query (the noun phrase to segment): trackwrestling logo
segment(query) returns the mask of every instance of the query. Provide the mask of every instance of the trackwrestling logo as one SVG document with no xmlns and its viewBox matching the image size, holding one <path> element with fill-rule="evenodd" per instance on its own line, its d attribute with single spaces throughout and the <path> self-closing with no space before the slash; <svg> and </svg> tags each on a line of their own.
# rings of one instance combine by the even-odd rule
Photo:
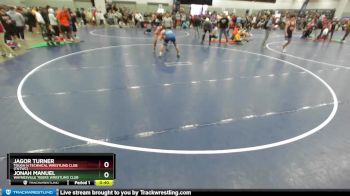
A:
<svg viewBox="0 0 350 196">
<path fill-rule="evenodd" d="M 57 190 L 55 189 L 23 189 L 17 188 L 19 189 L 3 189 L 2 194 L 2 195 L 11 196 L 22 196 L 26 195 L 35 196 L 44 196 L 42 195 L 49 196 L 56 196 Z"/>
</svg>

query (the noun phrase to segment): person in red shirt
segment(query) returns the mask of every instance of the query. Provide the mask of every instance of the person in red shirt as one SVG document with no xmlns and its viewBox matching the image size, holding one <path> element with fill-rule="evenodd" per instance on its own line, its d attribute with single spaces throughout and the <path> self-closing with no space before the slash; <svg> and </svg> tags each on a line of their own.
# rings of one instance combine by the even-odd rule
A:
<svg viewBox="0 0 350 196">
<path fill-rule="evenodd" d="M 63 7 L 63 9 L 58 11 L 57 15 L 56 17 L 60 25 L 62 35 L 64 36 L 65 35 L 67 39 L 71 39 L 70 19 L 70 16 L 68 11 L 66 7 Z"/>
<path fill-rule="evenodd" d="M 97 11 L 95 7 L 92 9 L 92 19 L 93 25 L 96 25 L 97 23 L 97 17 L 96 19 L 97 15 Z"/>
<path fill-rule="evenodd" d="M 231 19 L 232 30 L 233 28 L 234 30 L 234 28 L 236 24 L 235 25 L 236 20 L 236 16 L 234 14 Z"/>
<path fill-rule="evenodd" d="M 0 51 L 2 56 L 11 58 L 14 57 L 13 51 L 4 41 L 5 29 L 0 20 Z"/>
<path fill-rule="evenodd" d="M 319 35 L 318 35 L 317 39 L 321 39 L 322 34 L 323 36 L 323 31 L 328 28 L 328 23 L 329 25 L 328 20 L 326 16 L 323 16 L 322 21 L 322 29 Z"/>
</svg>

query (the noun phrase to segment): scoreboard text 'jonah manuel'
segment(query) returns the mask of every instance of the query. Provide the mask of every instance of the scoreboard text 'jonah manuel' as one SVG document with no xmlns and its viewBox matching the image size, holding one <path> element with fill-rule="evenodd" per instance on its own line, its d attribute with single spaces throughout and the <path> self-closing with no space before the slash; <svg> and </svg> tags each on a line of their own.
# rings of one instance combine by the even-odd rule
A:
<svg viewBox="0 0 350 196">
<path fill-rule="evenodd" d="M 14 175 L 17 176 L 27 175 L 32 176 L 32 175 L 39 176 L 55 176 L 55 172 L 53 171 L 15 171 Z"/>
<path fill-rule="evenodd" d="M 10 185 L 89 185 L 108 186 L 112 185 L 115 178 L 115 170 L 116 158 L 115 154 L 109 153 L 72 153 L 68 154 L 64 153 L 40 153 L 36 154 L 32 153 L 12 153 L 7 155 L 7 177 L 10 182 Z"/>
</svg>

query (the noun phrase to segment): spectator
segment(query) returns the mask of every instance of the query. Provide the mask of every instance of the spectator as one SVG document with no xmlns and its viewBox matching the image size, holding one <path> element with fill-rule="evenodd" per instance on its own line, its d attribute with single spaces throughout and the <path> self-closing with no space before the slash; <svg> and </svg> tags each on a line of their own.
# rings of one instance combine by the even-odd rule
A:
<svg viewBox="0 0 350 196">
<path fill-rule="evenodd" d="M 345 31 L 346 31 L 344 36 L 341 41 L 343 44 L 345 41 L 345 40 L 349 34 L 350 32 L 350 20 L 348 20 L 345 27 Z"/>
<path fill-rule="evenodd" d="M 77 20 L 78 26 L 82 26 L 83 25 L 82 14 L 78 8 L 76 8 L 75 14 L 77 18 Z"/>
<path fill-rule="evenodd" d="M 226 42 L 228 42 L 228 38 L 227 29 L 229 24 L 229 20 L 225 14 L 224 13 L 222 17 L 219 21 L 219 31 L 220 29 L 219 36 L 219 44 L 220 46 L 221 42 L 222 35 L 223 33 L 226 39 Z"/>
<path fill-rule="evenodd" d="M 1 19 L 0 22 L 0 51 L 2 56 L 4 57 L 13 58 L 14 56 L 13 51 L 4 41 L 5 29 L 1 22 Z"/>
<path fill-rule="evenodd" d="M 136 27 L 141 28 L 143 28 L 144 19 L 143 15 L 139 12 L 138 11 L 135 15 L 135 19 Z"/>
<path fill-rule="evenodd" d="M 40 13 L 35 9 L 33 9 L 32 12 L 35 17 L 36 20 L 40 27 L 41 31 L 43 31 L 46 27 L 45 28 L 45 23 L 44 19 Z"/>
<path fill-rule="evenodd" d="M 163 17 L 163 24 L 166 30 L 167 29 L 171 29 L 173 26 L 173 22 L 172 18 L 171 18 L 169 13 L 165 13 L 167 14 Z"/>
<path fill-rule="evenodd" d="M 20 39 L 24 39 L 24 30 L 25 20 L 23 16 L 23 15 L 18 12 L 16 12 L 14 7 L 10 7 L 9 12 L 8 10 L 7 15 L 11 17 L 15 24 L 15 36 L 13 36 Z M 20 46 L 19 43 L 18 46 Z"/>
<path fill-rule="evenodd" d="M 85 8 L 81 8 L 81 13 L 82 21 L 83 21 L 82 25 L 86 25 L 87 23 L 87 19 L 86 16 L 87 18 L 86 13 L 84 9 Z"/>
<path fill-rule="evenodd" d="M 58 11 L 57 15 L 57 19 L 59 22 L 61 30 L 62 35 L 66 37 L 67 39 L 71 39 L 70 21 L 70 16 L 68 11 L 66 7 L 63 7 L 63 9 L 59 11 Z"/>
<path fill-rule="evenodd" d="M 5 43 L 11 42 L 12 45 L 15 46 L 17 45 L 15 41 L 16 41 L 16 25 L 14 20 L 12 20 L 10 16 L 6 14 L 6 12 L 4 8 L 1 8 L 0 11 L 0 21 L 1 21 L 4 28 L 5 29 L 4 40 Z"/>
<path fill-rule="evenodd" d="M 195 31 L 195 35 L 199 37 L 199 29 L 201 25 L 201 20 L 200 16 L 194 16 L 193 26 Z"/>
<path fill-rule="evenodd" d="M 209 35 L 209 46 L 211 43 L 211 37 L 212 39 L 211 33 L 213 28 L 209 18 L 206 18 L 204 24 L 203 22 L 203 27 L 204 35 L 203 33 L 201 44 L 203 44 L 205 39 L 205 36 L 208 31 Z"/>
<path fill-rule="evenodd" d="M 55 17 L 55 13 L 53 9 L 51 8 L 48 9 L 49 15 L 48 15 L 50 23 L 50 24 L 52 27 L 54 31 L 54 35 L 57 36 L 59 36 L 59 28 L 57 18 Z"/>
<path fill-rule="evenodd" d="M 23 11 L 20 7 L 18 9 L 17 7 L 16 14 L 20 19 L 22 23 L 17 24 L 16 22 L 16 26 L 17 28 L 18 38 L 20 38 L 22 40 L 26 39 L 25 38 L 24 34 L 25 28 L 26 19 L 25 18 L 22 13 Z"/>
<path fill-rule="evenodd" d="M 74 12 L 70 12 L 70 11 L 69 9 L 70 19 L 70 28 L 72 32 L 72 39 L 78 38 L 77 37 L 77 18 Z"/>
<path fill-rule="evenodd" d="M 273 27 L 274 17 L 275 16 L 272 16 L 268 15 L 267 17 L 266 15 L 266 20 L 264 25 L 265 33 L 265 37 L 263 41 L 262 46 L 265 46 L 267 40 Z"/>
<path fill-rule="evenodd" d="M 33 27 L 35 28 L 37 22 L 35 16 L 32 12 L 30 8 L 28 8 L 24 15 L 26 16 L 27 20 L 28 30 L 29 32 L 33 32 Z"/>
<path fill-rule="evenodd" d="M 181 16 L 181 24 L 185 23 L 187 19 L 187 15 L 184 13 L 182 13 Z"/>
<path fill-rule="evenodd" d="M 175 23 L 174 28 L 175 28 L 179 26 L 180 26 L 181 18 L 181 14 L 178 12 L 176 12 L 175 17 L 175 21 L 174 25 Z"/>
</svg>

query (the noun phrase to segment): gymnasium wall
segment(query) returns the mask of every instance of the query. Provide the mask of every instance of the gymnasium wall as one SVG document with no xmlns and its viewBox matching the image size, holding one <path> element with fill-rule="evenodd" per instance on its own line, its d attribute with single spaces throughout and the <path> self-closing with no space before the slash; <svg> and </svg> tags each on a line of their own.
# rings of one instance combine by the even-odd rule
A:
<svg viewBox="0 0 350 196">
<path fill-rule="evenodd" d="M 19 6 L 26 6 L 24 7 L 33 6 L 44 6 L 49 5 L 53 7 L 61 7 L 65 6 L 70 8 L 74 8 L 76 7 L 81 8 L 79 7 L 90 8 L 91 6 L 91 1 L 89 0 L 45 0 L 0 0 L 0 4 L 12 5 Z"/>
<path fill-rule="evenodd" d="M 277 0 L 276 3 L 269 3 L 251 2 L 235 0 L 213 0 L 213 6 L 209 6 L 209 10 L 212 11 L 222 12 L 224 10 L 231 12 L 234 11 L 238 14 L 243 14 L 248 9 L 253 12 L 254 10 L 269 9 L 299 9 L 304 1 L 305 0 Z M 64 6 L 72 8 L 79 7 L 89 8 L 91 5 L 90 0 L 0 0 L 0 4 L 16 5 L 27 6 L 41 6 L 50 5 L 54 7 L 60 7 Z M 164 4 L 165 10 L 170 11 L 173 0 L 111 0 L 124 7 L 126 7 L 143 12 L 149 12 L 154 11 L 158 8 L 157 4 L 160 3 Z M 310 0 L 307 9 L 335 9 L 341 0 Z M 349 1 L 342 16 L 350 16 L 350 0 Z"/>
<path fill-rule="evenodd" d="M 0 0 L 0 4 L 11 5 L 22 6 L 25 4 L 23 2 L 26 0 Z"/>
<path fill-rule="evenodd" d="M 350 0 L 347 4 L 347 5 L 343 14 L 343 16 L 345 16 L 350 17 Z"/>
<path fill-rule="evenodd" d="M 72 0 L 26 0 L 25 3 L 28 6 L 37 6 L 39 5 L 44 6 L 49 5 L 53 7 L 61 7 L 65 6 L 71 8 L 75 7 Z"/>
</svg>

